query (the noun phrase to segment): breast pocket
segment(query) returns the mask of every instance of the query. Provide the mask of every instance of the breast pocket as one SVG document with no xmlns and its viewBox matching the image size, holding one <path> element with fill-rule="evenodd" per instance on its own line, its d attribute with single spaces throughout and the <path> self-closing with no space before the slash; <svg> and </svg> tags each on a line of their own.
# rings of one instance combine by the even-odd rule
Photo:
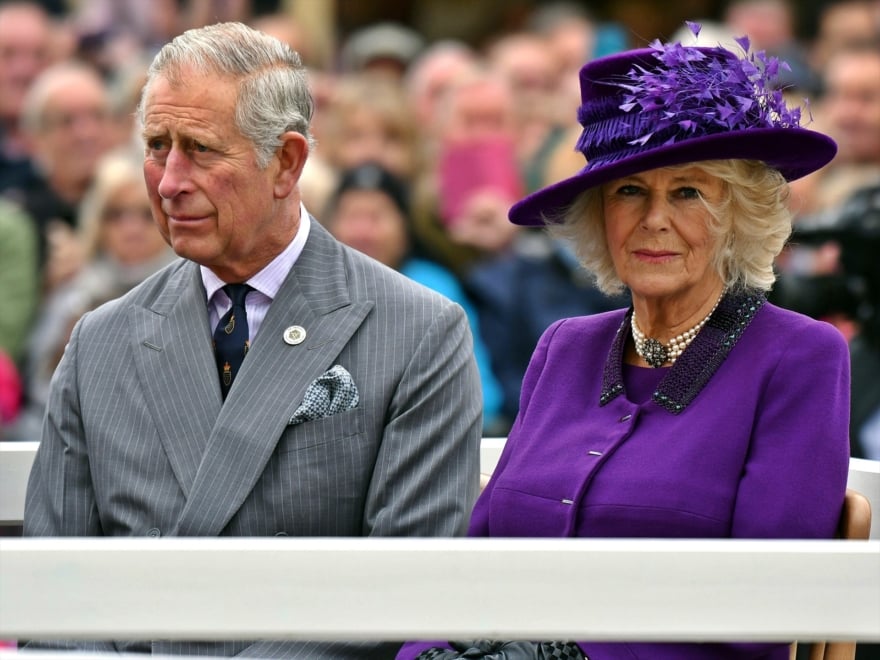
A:
<svg viewBox="0 0 880 660">
<path fill-rule="evenodd" d="M 353 440 L 364 432 L 364 410 L 360 406 L 352 409 L 333 415 L 288 426 L 284 433 L 278 448 L 279 453 L 286 453 L 299 451 L 313 447 L 344 440 Z"/>
</svg>

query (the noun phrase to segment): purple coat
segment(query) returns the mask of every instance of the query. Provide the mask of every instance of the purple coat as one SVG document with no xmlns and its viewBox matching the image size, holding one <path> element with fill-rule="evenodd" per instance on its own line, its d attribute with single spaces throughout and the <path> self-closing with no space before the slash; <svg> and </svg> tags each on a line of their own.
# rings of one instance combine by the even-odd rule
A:
<svg viewBox="0 0 880 660">
<path fill-rule="evenodd" d="M 535 351 L 523 384 L 520 411 L 493 477 L 474 508 L 469 535 L 500 537 L 638 537 L 784 539 L 833 538 L 844 498 L 848 470 L 849 360 L 846 339 L 832 326 L 775 306 L 757 296 L 727 295 L 696 339 L 672 367 L 658 370 L 622 365 L 623 350 L 629 335 L 629 312 L 623 310 L 559 321 L 546 330 Z M 786 644 L 617 644 L 580 642 L 590 660 L 636 659 L 789 658 Z M 406 644 L 397 658 L 411 658 L 433 643 Z"/>
</svg>

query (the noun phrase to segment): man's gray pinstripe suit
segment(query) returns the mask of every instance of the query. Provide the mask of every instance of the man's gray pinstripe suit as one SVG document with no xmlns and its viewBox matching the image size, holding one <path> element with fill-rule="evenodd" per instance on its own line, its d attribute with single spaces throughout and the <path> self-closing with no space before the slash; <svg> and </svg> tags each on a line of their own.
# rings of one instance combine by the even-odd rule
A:
<svg viewBox="0 0 880 660">
<path fill-rule="evenodd" d="M 314 219 L 306 246 L 270 308 L 225 404 L 221 401 L 203 285 L 196 264 L 181 259 L 124 296 L 86 315 L 77 325 L 54 379 L 42 438 L 28 487 L 25 515 L 26 536 L 272 536 L 463 536 L 478 486 L 481 397 L 467 321 L 460 307 L 335 241 Z M 311 658 L 394 657 L 391 646 L 290 642 L 96 644 L 96 647 L 162 653 Z M 329 417 L 288 425 L 309 384 L 337 363 L 351 373 L 361 398 L 356 408 Z M 282 340 L 286 327 L 299 324 L 307 332 L 304 342 L 293 346 Z"/>
</svg>

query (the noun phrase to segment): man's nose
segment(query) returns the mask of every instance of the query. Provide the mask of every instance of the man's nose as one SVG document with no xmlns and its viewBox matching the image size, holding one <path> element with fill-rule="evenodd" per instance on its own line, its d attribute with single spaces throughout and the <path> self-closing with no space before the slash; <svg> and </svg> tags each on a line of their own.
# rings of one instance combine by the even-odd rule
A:
<svg viewBox="0 0 880 660">
<path fill-rule="evenodd" d="M 187 155 L 180 148 L 173 147 L 169 152 L 165 160 L 161 179 L 157 190 L 160 196 L 165 199 L 171 199 L 192 188 L 189 176 L 191 162 Z"/>
</svg>

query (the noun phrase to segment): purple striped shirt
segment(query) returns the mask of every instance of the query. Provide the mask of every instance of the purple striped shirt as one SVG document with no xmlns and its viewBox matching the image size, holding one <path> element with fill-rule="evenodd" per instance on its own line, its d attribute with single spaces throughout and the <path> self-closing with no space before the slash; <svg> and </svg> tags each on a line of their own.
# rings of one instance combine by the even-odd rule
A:
<svg viewBox="0 0 880 660">
<path fill-rule="evenodd" d="M 302 252 L 310 231 L 310 217 L 304 206 L 300 204 L 300 224 L 297 232 L 290 244 L 274 259 L 265 267 L 246 282 L 256 290 L 246 297 L 246 308 L 250 341 L 254 340 L 273 300 L 288 274 Z M 210 327 L 213 329 L 231 305 L 231 301 L 222 289 L 226 283 L 205 266 L 200 266 L 202 280 L 206 290 Z"/>
</svg>

